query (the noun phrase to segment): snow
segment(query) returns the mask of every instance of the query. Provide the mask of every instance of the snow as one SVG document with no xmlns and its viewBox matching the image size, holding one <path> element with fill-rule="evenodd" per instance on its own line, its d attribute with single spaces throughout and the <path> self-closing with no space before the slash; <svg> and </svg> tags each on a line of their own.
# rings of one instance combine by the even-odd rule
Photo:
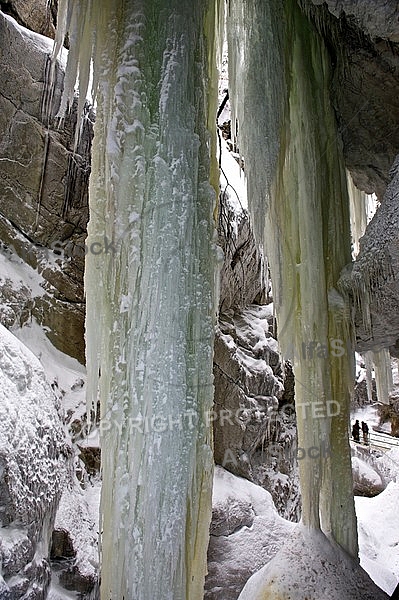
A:
<svg viewBox="0 0 399 600">
<path fill-rule="evenodd" d="M 57 410 L 57 400 L 45 377 L 42 366 L 36 357 L 4 327 L 0 324 L 0 433 L 1 447 L 7 464 L 9 484 L 13 494 L 17 512 L 20 512 L 23 519 L 37 514 L 42 503 L 46 507 L 54 501 L 59 491 L 63 475 L 62 464 L 53 456 L 58 456 L 63 450 L 63 437 L 61 431 L 61 422 Z"/>
<path fill-rule="evenodd" d="M 42 327 L 33 318 L 21 328 L 14 327 L 15 343 L 19 344 L 25 351 L 34 355 L 36 361 L 44 371 L 46 380 L 52 385 L 51 396 L 57 397 L 64 422 L 64 433 L 69 440 L 68 423 L 77 419 L 81 420 L 86 411 L 86 369 L 75 359 L 63 353 L 54 347 L 47 337 Z M 72 486 L 67 486 L 61 498 L 59 510 L 56 516 L 56 526 L 70 531 L 77 554 L 76 562 L 81 572 L 94 576 L 98 568 L 97 541 L 99 526 L 99 507 L 100 485 L 99 481 L 87 482 L 84 491 L 72 481 Z M 26 264 L 14 254 L 9 252 L 0 252 L 0 263 L 2 277 L 6 277 L 14 289 L 18 289 L 22 286 L 29 286 L 35 296 L 43 292 L 41 275 Z M 53 600 L 76 598 L 76 594 L 64 590 L 57 582 L 57 574 L 53 571 L 53 580 L 48 597 Z M 81 445 L 98 446 L 98 432 L 81 441 Z"/>
<path fill-rule="evenodd" d="M 0 248 L 0 282 L 10 283 L 14 290 L 18 290 L 22 288 L 27 288 L 31 291 L 32 296 L 39 297 L 45 293 L 44 287 L 46 282 L 42 276 L 14 253 L 9 250 L 5 250 L 4 248 Z"/>
<path fill-rule="evenodd" d="M 279 516 L 275 507 L 270 493 L 261 487 L 245 479 L 235 476 L 220 466 L 215 467 L 212 501 L 212 507 L 226 504 L 230 498 L 236 498 L 253 506 L 255 514 L 266 516 L 273 522 L 277 523 L 281 526 L 284 522 L 286 524 L 290 523 Z M 294 524 L 290 524 L 286 526 L 288 529 Z"/>
<path fill-rule="evenodd" d="M 386 598 L 385 594 L 374 585 L 365 572 L 358 565 L 356 560 L 343 551 L 333 540 L 328 538 L 319 530 L 306 528 L 299 524 L 291 537 L 287 539 L 281 550 L 273 559 L 254 575 L 250 578 L 239 597 L 239 600 L 262 600 L 266 598 L 271 600 L 285 598 L 328 598 L 332 600 L 382 600 Z"/>
<path fill-rule="evenodd" d="M 399 581 L 399 522 L 397 517 L 399 501 L 399 482 L 390 482 L 385 490 L 373 498 L 356 497 L 355 502 L 358 526 L 360 563 L 378 585 L 390 595 Z M 399 465 L 397 473 L 399 474 Z"/>
<path fill-rule="evenodd" d="M 233 475 L 221 467 L 216 465 L 214 476 L 213 498 L 212 502 L 214 518 L 211 533 L 214 531 L 210 543 L 209 552 L 208 573 L 205 598 L 237 597 L 246 579 L 274 556 L 297 525 L 281 518 L 275 508 L 270 494 L 262 488 L 242 478 Z"/>
<path fill-rule="evenodd" d="M 86 368 L 75 359 L 63 353 L 54 347 L 47 337 L 42 327 L 38 325 L 37 321 L 33 318 L 30 322 L 26 324 L 21 328 L 15 328 L 13 331 L 14 335 L 29 348 L 40 361 L 45 371 L 48 381 L 53 384 L 62 400 L 62 405 L 65 416 L 73 414 L 75 418 L 81 418 L 86 411 L 86 402 L 85 398 L 86 390 Z"/>
<path fill-rule="evenodd" d="M 244 172 L 239 163 L 232 155 L 224 138 L 220 133 L 221 155 L 221 178 L 220 176 L 221 190 L 226 189 L 226 193 L 228 194 L 228 201 L 237 214 L 239 214 L 248 209 L 247 192 L 247 186 Z"/>
<path fill-rule="evenodd" d="M 53 573 L 52 579 L 47 596 L 47 600 L 79 600 L 77 599 L 82 596 L 77 592 L 67 591 L 63 586 L 59 585 L 57 576 Z"/>
<path fill-rule="evenodd" d="M 99 529 L 99 511 L 100 485 L 98 481 L 96 484 L 86 486 L 86 488 L 83 492 L 77 485 L 71 488 L 65 488 L 61 498 L 57 513 L 55 525 L 56 529 L 65 530 L 69 532 L 76 554 L 74 564 L 82 575 L 95 579 L 99 569 L 99 560 L 97 544 Z"/>
<path fill-rule="evenodd" d="M 383 484 L 382 479 L 374 469 L 364 461 L 357 457 L 358 456 L 353 456 L 351 460 L 352 460 L 352 470 L 356 477 L 358 481 L 365 480 L 369 484 L 376 486 L 382 486 Z"/>
<path fill-rule="evenodd" d="M 47 53 L 48 55 L 52 54 L 54 44 L 53 40 L 49 38 L 24 27 L 24 26 L 18 24 L 16 20 L 10 16 L 4 13 L 3 15 L 12 25 L 20 34 L 24 38 L 29 40 L 30 45 L 34 47 L 41 52 Z M 67 50 L 63 48 L 60 54 L 59 61 L 64 68 L 65 68 L 67 54 Z"/>
<path fill-rule="evenodd" d="M 275 555 L 278 549 L 287 544 L 291 535 L 299 526 L 278 516 L 269 493 L 252 483 L 231 474 L 220 467 L 216 467 L 214 477 L 213 500 L 213 510 L 223 511 L 227 516 L 229 507 L 239 504 L 253 506 L 254 520 L 250 527 L 244 527 L 229 535 L 229 540 L 223 540 L 223 561 L 222 566 L 224 575 L 219 576 L 234 585 L 234 572 L 244 572 L 249 567 L 248 560 L 259 565 L 259 555 L 266 550 L 269 554 L 263 558 L 266 563 Z M 397 508 L 399 501 L 399 483 L 391 482 L 381 494 L 373 498 L 356 497 L 356 512 L 358 521 L 360 556 L 360 564 L 380 588 L 391 594 L 399 579 L 399 524 L 397 518 Z M 316 565 L 319 558 L 330 560 L 330 573 L 326 572 L 326 579 L 323 583 L 324 588 L 328 589 L 328 577 L 333 577 L 334 570 L 341 572 L 340 561 L 340 551 L 325 538 L 316 536 L 306 552 L 311 558 L 312 563 Z M 354 577 L 353 565 L 349 563 L 343 565 L 342 578 L 346 572 L 350 580 Z M 296 569 L 296 576 L 301 579 L 301 567 L 290 564 L 290 568 Z M 213 582 L 215 565 L 210 563 L 209 567 Z M 226 588 L 220 587 L 220 594 Z"/>
</svg>

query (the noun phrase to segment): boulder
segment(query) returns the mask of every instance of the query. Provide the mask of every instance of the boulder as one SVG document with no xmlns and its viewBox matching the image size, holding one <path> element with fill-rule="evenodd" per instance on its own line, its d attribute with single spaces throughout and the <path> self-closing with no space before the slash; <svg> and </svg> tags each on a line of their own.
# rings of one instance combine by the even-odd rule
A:
<svg viewBox="0 0 399 600">
<path fill-rule="evenodd" d="M 221 467 L 215 467 L 212 509 L 212 517 L 208 555 L 208 573 L 205 584 L 204 600 L 236 600 L 249 577 L 276 554 L 279 548 L 283 545 L 287 535 L 294 529 L 295 525 L 285 520 L 278 515 L 268 492 L 244 479 L 235 476 Z"/>
<path fill-rule="evenodd" d="M 352 463 L 353 485 L 354 494 L 358 496 L 373 497 L 382 492 L 386 486 L 380 473 L 367 462 L 356 456 L 352 456 Z"/>
<path fill-rule="evenodd" d="M 43 369 L 37 358 L 0 324 L 0 522 L 0 558 L 2 566 L 0 585 L 3 589 L 1 597 L 10 600 L 16 600 L 23 597 L 32 600 L 42 600 L 50 581 L 49 550 L 55 516 L 66 475 L 66 470 L 71 452 L 65 441 L 59 411 L 58 401 L 45 377 Z"/>
</svg>

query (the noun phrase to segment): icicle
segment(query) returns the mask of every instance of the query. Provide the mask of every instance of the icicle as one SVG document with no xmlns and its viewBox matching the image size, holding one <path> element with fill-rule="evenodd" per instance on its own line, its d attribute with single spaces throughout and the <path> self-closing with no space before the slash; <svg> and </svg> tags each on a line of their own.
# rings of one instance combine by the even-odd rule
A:
<svg viewBox="0 0 399 600">
<path fill-rule="evenodd" d="M 219 3 L 185 0 L 153 0 L 88 2 L 62 2 L 62 22 L 74 28 L 69 37 L 76 47 L 67 66 L 65 107 L 78 68 L 81 100 L 85 97 L 91 53 L 93 58 L 93 85 L 98 96 L 90 187 L 90 217 L 87 246 L 103 252 L 87 253 L 85 283 L 87 302 L 86 334 L 89 408 L 101 396 L 102 494 L 101 595 L 104 600 L 140 599 L 195 600 L 202 598 L 211 507 L 212 468 L 211 432 L 206 417 L 212 405 L 213 331 L 217 301 L 215 296 L 216 256 L 213 214 L 216 196 L 217 174 L 215 143 L 216 89 L 215 50 L 218 35 Z M 66 31 L 60 30 L 58 43 Z"/>
<path fill-rule="evenodd" d="M 370 405 L 373 401 L 373 380 L 372 376 L 373 370 L 373 362 L 372 353 L 369 351 L 363 354 L 364 362 L 365 360 L 366 374 L 367 394 Z"/>
<path fill-rule="evenodd" d="M 370 353 L 374 368 L 377 394 L 377 398 L 380 403 L 389 404 L 389 400 L 390 394 L 393 388 L 393 379 L 390 353 L 388 349 L 383 349 L 379 351 L 371 351 Z"/>
<path fill-rule="evenodd" d="M 359 254 L 359 240 L 364 234 L 368 220 L 368 214 L 369 196 L 360 190 L 354 185 L 350 172 L 347 170 L 347 179 L 350 207 L 351 229 L 353 248 L 352 254 L 354 259 Z"/>
</svg>

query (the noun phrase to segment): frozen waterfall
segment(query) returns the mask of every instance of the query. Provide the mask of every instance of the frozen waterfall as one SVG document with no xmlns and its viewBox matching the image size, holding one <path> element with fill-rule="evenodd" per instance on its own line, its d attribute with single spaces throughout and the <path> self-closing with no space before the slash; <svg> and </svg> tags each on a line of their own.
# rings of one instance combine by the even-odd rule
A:
<svg viewBox="0 0 399 600">
<path fill-rule="evenodd" d="M 82 99 L 86 93 L 91 57 L 97 108 L 90 194 L 89 253 L 86 261 L 88 401 L 89 409 L 101 398 L 103 491 L 102 496 L 102 599 L 195 600 L 202 598 L 211 503 L 212 461 L 211 435 L 206 416 L 212 405 L 212 355 L 218 284 L 214 216 L 218 175 L 215 157 L 216 59 L 222 21 L 222 2 L 181 0 L 94 1 L 60 0 L 58 49 L 69 29 L 71 46 L 62 109 L 67 105 L 78 71 Z M 357 541 L 348 435 L 349 400 L 353 382 L 353 343 L 348 305 L 335 287 L 342 268 L 351 261 L 349 199 L 339 137 L 329 95 L 329 61 L 324 45 L 295 0 L 230 0 L 227 6 L 230 94 L 239 147 L 245 163 L 250 211 L 271 265 L 280 344 L 285 358 L 294 362 L 299 446 L 305 449 L 327 447 L 331 452 L 300 460 L 304 529 L 316 541 L 328 535 L 357 560 Z M 332 402 L 340 409 L 329 414 Z"/>
<path fill-rule="evenodd" d="M 90 194 L 90 217 L 85 281 L 87 301 L 86 343 L 89 380 L 89 408 L 101 398 L 102 462 L 103 486 L 102 494 L 101 593 L 102 599 L 179 600 L 202 598 L 210 517 L 213 463 L 210 431 L 206 416 L 213 399 L 212 363 L 214 322 L 216 313 L 216 256 L 214 218 L 217 166 L 215 159 L 216 69 L 217 4 L 202 0 L 135 1 L 112 0 L 101 2 L 60 2 L 58 41 L 62 42 L 66 30 L 70 30 L 70 49 L 65 91 L 70 94 L 78 70 L 82 97 L 87 89 L 91 57 L 97 105 Z"/>
</svg>

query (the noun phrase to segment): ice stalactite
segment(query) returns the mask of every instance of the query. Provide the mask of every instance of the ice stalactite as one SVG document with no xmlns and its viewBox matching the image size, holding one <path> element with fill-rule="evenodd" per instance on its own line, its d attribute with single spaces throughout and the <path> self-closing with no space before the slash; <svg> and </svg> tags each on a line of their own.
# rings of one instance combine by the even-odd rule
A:
<svg viewBox="0 0 399 600">
<path fill-rule="evenodd" d="M 65 91 L 70 94 L 78 71 L 83 98 L 87 84 L 91 57 L 97 104 L 90 190 L 90 215 L 85 282 L 87 302 L 86 330 L 89 407 L 101 398 L 102 460 L 103 488 L 102 492 L 101 597 L 105 600 L 140 599 L 193 600 L 202 598 L 211 507 L 212 461 L 211 434 L 205 415 L 212 405 L 213 391 L 212 368 L 215 307 L 216 249 L 213 213 L 216 197 L 217 168 L 214 133 L 217 83 L 215 57 L 220 19 L 218 2 L 182 0 L 111 0 L 100 2 L 60 2 L 58 42 L 62 41 L 66 30 L 72 28 Z"/>
<path fill-rule="evenodd" d="M 248 187 L 249 205 L 270 262 L 278 324 L 278 335 L 284 357 L 293 361 L 296 381 L 298 444 L 301 448 L 329 448 L 329 453 L 319 452 L 318 458 L 307 455 L 299 464 L 303 509 L 302 522 L 308 530 L 320 529 L 330 535 L 353 557 L 357 557 L 357 532 L 353 496 L 348 428 L 350 395 L 353 384 L 353 345 L 348 307 L 335 287 L 341 270 L 350 260 L 350 225 L 348 193 L 338 133 L 329 95 L 330 72 L 328 55 L 321 39 L 293 0 L 243 3 L 231 0 L 227 17 L 228 27 L 231 98 L 238 123 L 238 139 L 240 151 L 244 158 Z M 329 401 L 340 407 L 335 416 L 329 415 Z"/>
<path fill-rule="evenodd" d="M 359 254 L 359 240 L 364 234 L 367 225 L 368 209 L 368 196 L 354 185 L 352 178 L 349 172 L 347 172 L 347 179 L 350 207 L 351 230 L 353 249 L 352 253 L 354 258 Z"/>
<path fill-rule="evenodd" d="M 390 351 L 386 348 L 374 351 L 367 351 L 364 355 L 366 366 L 367 386 L 369 399 L 371 402 L 372 396 L 369 392 L 372 388 L 372 370 L 374 370 L 377 398 L 380 403 L 385 404 L 389 404 L 389 397 L 393 387 L 393 377 Z"/>
</svg>

